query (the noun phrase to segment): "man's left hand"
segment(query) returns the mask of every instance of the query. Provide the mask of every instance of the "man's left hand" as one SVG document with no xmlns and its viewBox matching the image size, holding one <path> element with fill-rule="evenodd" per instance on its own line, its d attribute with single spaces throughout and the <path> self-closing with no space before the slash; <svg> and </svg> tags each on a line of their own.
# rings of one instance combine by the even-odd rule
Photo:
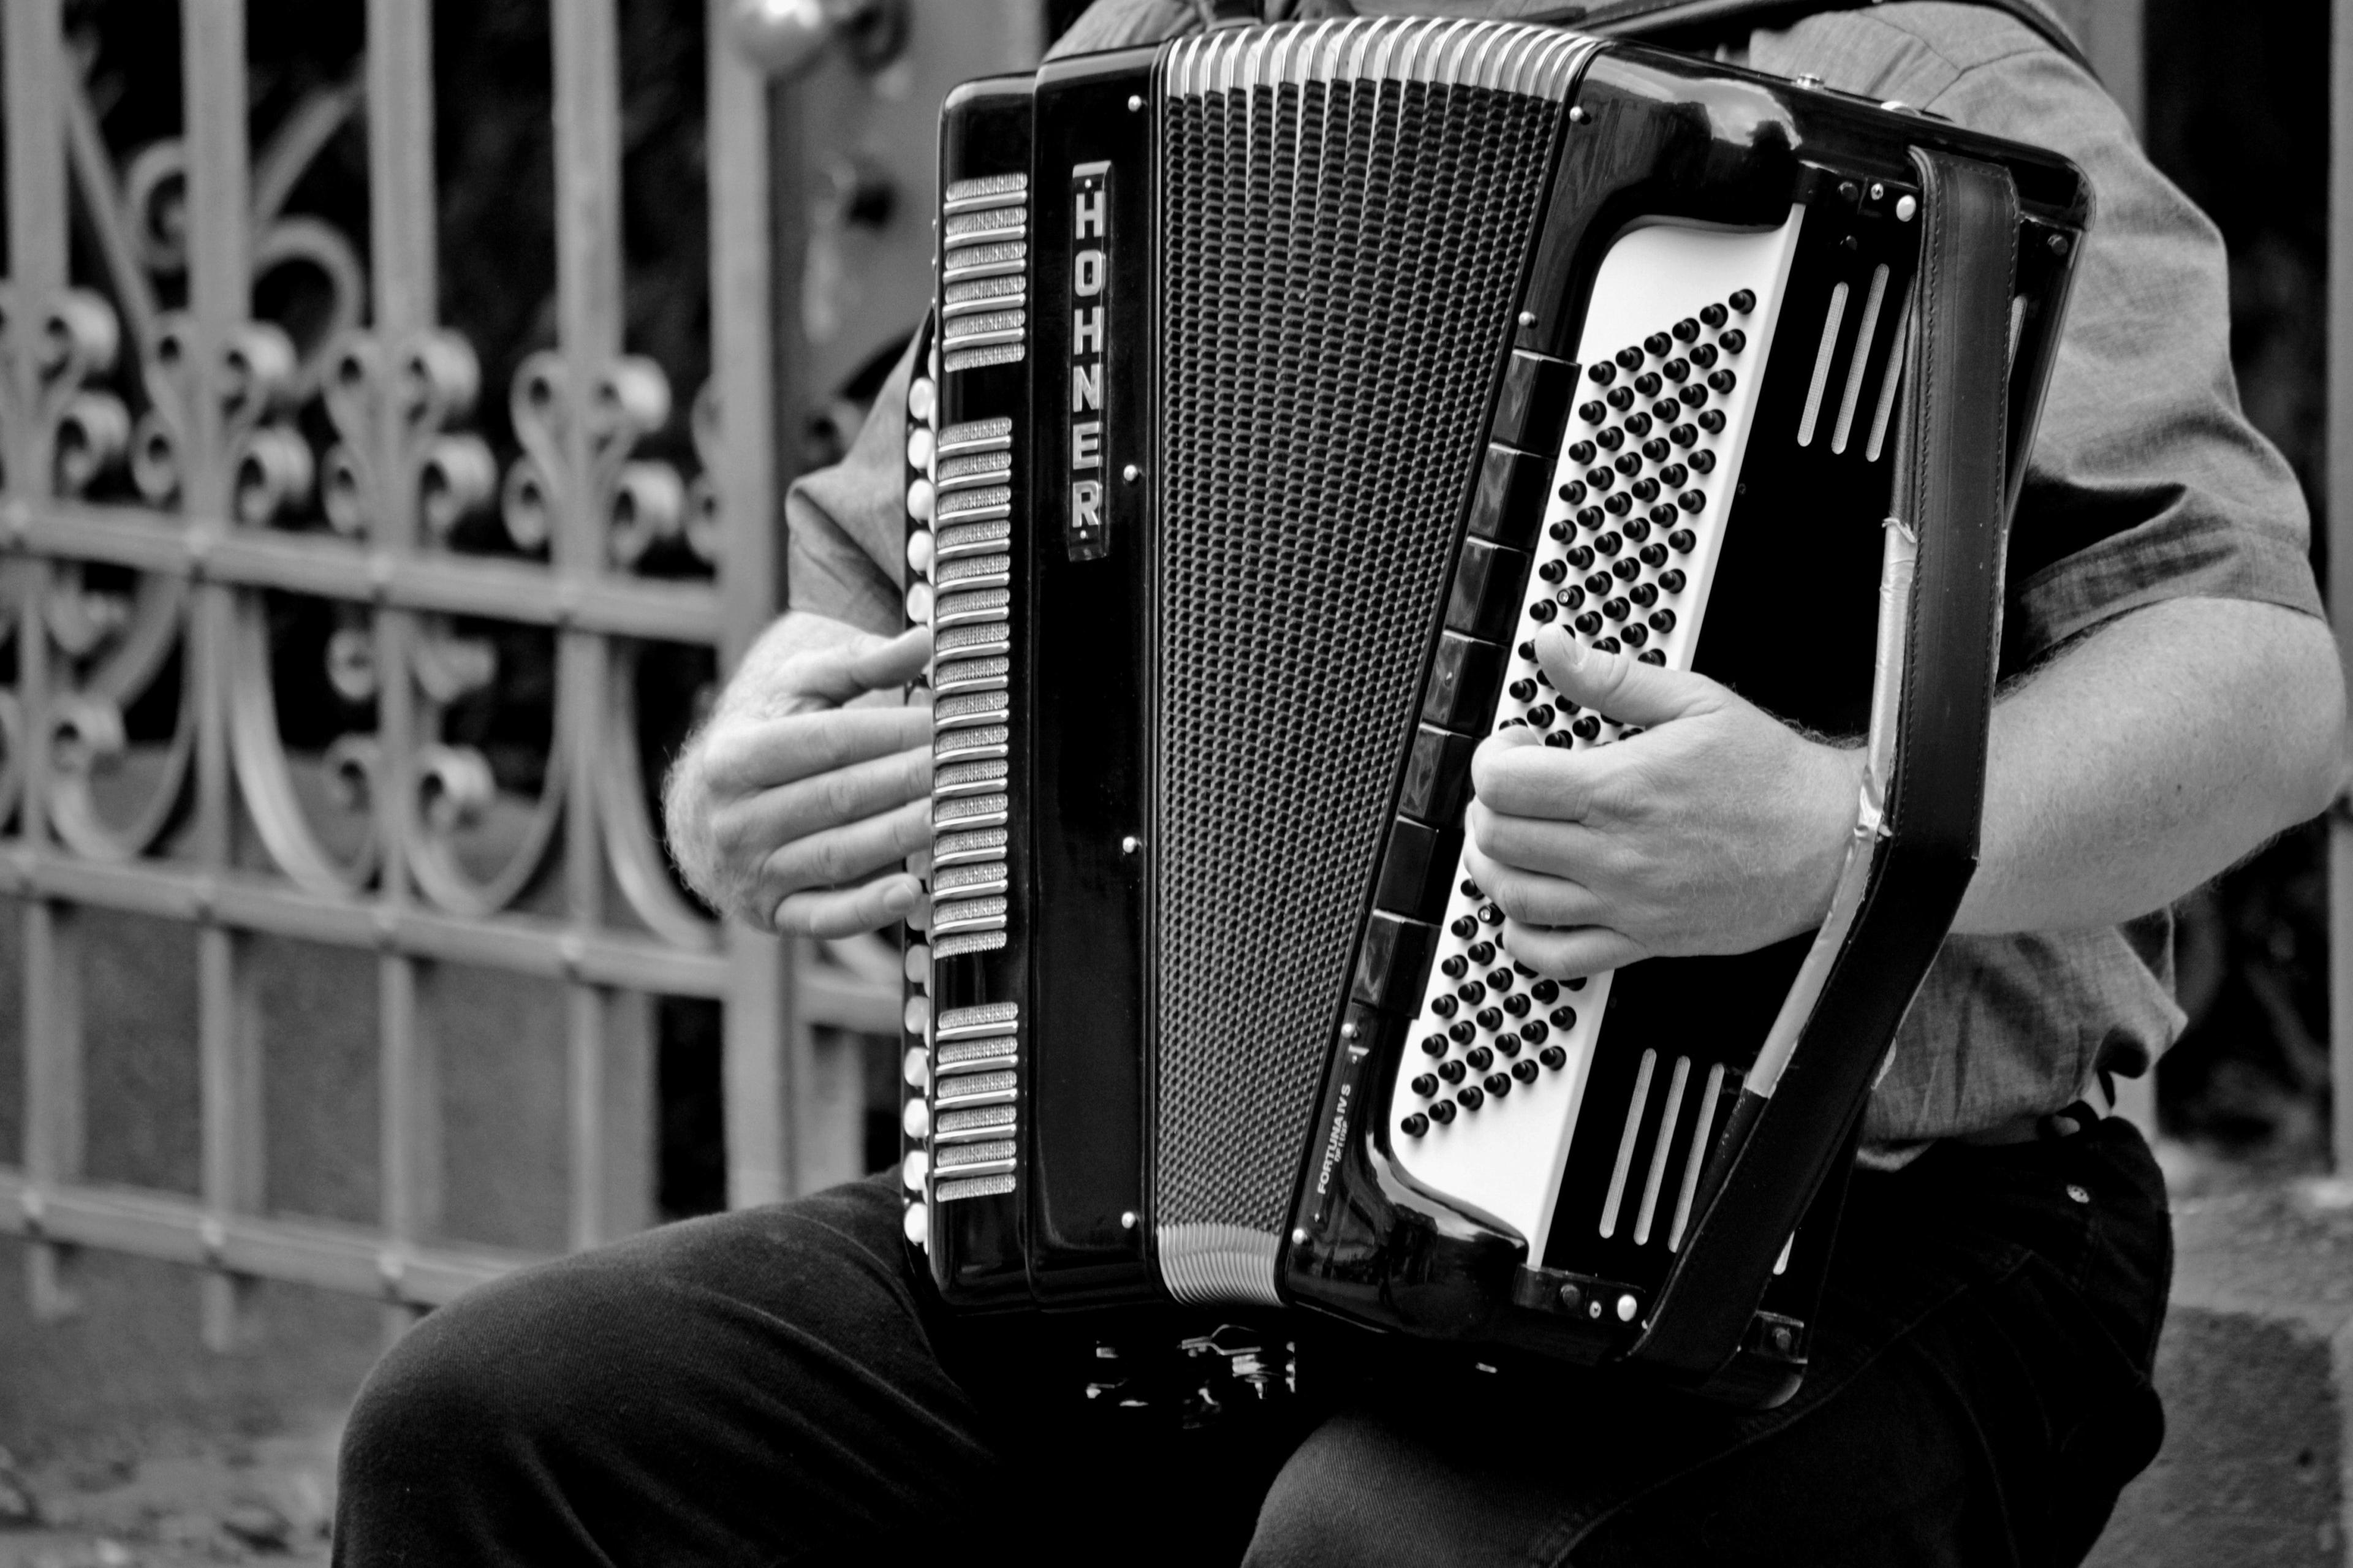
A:
<svg viewBox="0 0 2353 1568">
<path fill-rule="evenodd" d="M 1474 758 L 1468 858 L 1472 877 L 1508 917 L 1502 942 L 1513 957 L 1546 974 L 1567 978 L 1619 967 L 1644 957 L 1746 952 L 1817 926 L 1826 914 L 1857 815 L 1862 753 L 1813 742 L 1710 679 L 1583 647 L 1556 626 L 1537 635 L 1536 657 L 1559 698 L 1643 732 L 1608 745 L 1573 751 L 1543 745 L 1536 731 L 1519 726 L 1489 738 Z"/>
</svg>

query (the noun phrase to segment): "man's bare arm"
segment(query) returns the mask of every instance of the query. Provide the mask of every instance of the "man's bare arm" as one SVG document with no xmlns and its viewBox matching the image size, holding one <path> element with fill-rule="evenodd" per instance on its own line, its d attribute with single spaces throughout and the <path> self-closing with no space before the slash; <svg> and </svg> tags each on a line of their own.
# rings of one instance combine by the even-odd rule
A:
<svg viewBox="0 0 2353 1568">
<path fill-rule="evenodd" d="M 2121 617 L 2063 653 L 2003 697 L 1995 709 L 1978 868 L 1959 911 L 1956 930 L 1982 934 L 2103 926 L 2160 908 L 2221 872 L 2274 834 L 2325 809 L 2341 784 L 2346 698 L 2334 639 L 2323 621 L 2280 606 L 2244 601 L 2192 598 L 2162 602 Z"/>
<path fill-rule="evenodd" d="M 2070 647 L 1996 704 L 1978 870 L 1960 911 L 1957 930 L 1983 933 L 2107 925 L 2162 906 L 2326 804 L 2338 784 L 2345 699 L 2333 641 L 2322 622 L 2278 606 L 2232 600 L 2183 598 L 2133 612 Z M 1525 962 L 1552 973 L 1583 973 L 1656 954 L 1745 952 L 1816 925 L 1826 909 L 1854 807 L 1858 755 L 1809 741 L 1709 679 L 1577 649 L 1554 629 L 1537 640 L 1552 681 L 1570 700 L 1650 730 L 1629 742 L 1579 752 L 1536 746 L 1525 731 L 1506 731 L 1481 748 L 1471 818 L 1473 871 L 1508 916 L 1505 942 Z"/>
</svg>

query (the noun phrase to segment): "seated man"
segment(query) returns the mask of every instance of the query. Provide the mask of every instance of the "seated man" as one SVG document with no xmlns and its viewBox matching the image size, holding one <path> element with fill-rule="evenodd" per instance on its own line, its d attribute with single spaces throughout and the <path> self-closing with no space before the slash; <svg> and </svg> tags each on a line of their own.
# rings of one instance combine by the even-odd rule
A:
<svg viewBox="0 0 2353 1568">
<path fill-rule="evenodd" d="M 2090 173 L 2099 206 L 2009 555 L 2005 679 L 1995 711 L 1979 871 L 1874 1097 L 1803 1389 L 1771 1412 L 1717 1409 L 1588 1375 L 1489 1374 L 1436 1348 L 1338 1332 L 1307 1342 L 1294 1415 L 1223 1430 L 1127 1429 L 1086 1407 L 1064 1324 L 963 1320 L 944 1312 L 901 1239 L 896 1183 L 886 1176 L 771 1208 L 683 1224 L 504 1280 L 428 1319 L 378 1368 L 348 1429 L 336 1549 L 338 1562 L 784 1562 L 1151 1556 L 1258 1563 L 2061 1563 L 2079 1562 L 2163 1430 L 2148 1376 L 2171 1264 L 2163 1184 L 2137 1132 L 2094 1110 L 2110 1074 L 2143 1072 L 2176 1034 L 2166 905 L 2329 799 L 2337 779 L 2343 696 L 2293 479 L 2235 405 L 2220 237 L 2140 154 L 2120 114 L 2083 71 L 2019 21 L 1986 6 L 1896 2 L 1735 37 L 1730 57 L 2059 149 Z M 1798 733 L 1715 682 L 1545 640 L 1541 656 L 1563 694 L 1647 732 L 1601 754 L 1491 740 L 1477 759 L 1472 829 L 1479 879 L 1509 915 L 1504 943 L 1534 969 L 1567 977 L 1665 954 L 1748 951 L 1820 922 L 1853 815 L 1853 754 Z M 792 606 L 747 657 L 672 778 L 668 825 L 680 866 L 717 908 L 759 926 L 819 936 L 876 929 L 921 911 L 903 858 L 929 843 L 929 716 L 895 695 L 924 666 L 928 633 L 899 634 L 903 364 L 846 464 L 804 481 L 790 503 Z M 1104 0 L 1063 47 L 1103 47 L 1198 23 L 1178 0 Z"/>
</svg>

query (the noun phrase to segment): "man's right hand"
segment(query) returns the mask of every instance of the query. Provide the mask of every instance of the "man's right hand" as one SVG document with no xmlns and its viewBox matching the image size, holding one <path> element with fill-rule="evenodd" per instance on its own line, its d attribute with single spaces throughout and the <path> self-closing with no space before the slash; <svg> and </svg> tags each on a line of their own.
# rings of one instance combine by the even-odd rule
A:
<svg viewBox="0 0 2353 1568">
<path fill-rule="evenodd" d="M 712 717 L 681 757 L 665 787 L 665 823 L 671 851 L 690 884 L 717 909 L 761 929 L 834 938 L 879 928 L 909 914 L 922 899 L 922 886 L 902 864 L 930 845 L 931 717 L 927 705 L 897 706 L 898 689 L 922 673 L 931 649 L 928 627 L 886 639 L 819 616 L 797 612 L 778 623 L 745 659 Z"/>
</svg>

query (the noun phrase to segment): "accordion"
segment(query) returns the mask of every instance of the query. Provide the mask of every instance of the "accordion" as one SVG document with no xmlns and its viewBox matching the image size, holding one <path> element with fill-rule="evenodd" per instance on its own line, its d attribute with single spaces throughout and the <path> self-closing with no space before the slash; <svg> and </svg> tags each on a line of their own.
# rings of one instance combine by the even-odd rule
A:
<svg viewBox="0 0 2353 1568">
<path fill-rule="evenodd" d="M 934 821 L 928 923 L 909 936 L 904 1040 L 906 1231 L 949 1304 L 981 1310 L 1176 1303 L 1237 1315 L 1281 1307 L 1583 1364 L 1621 1363 L 1716 1398 L 1766 1404 L 1797 1386 L 1862 1106 L 1974 867 L 2000 617 L 2003 545 L 2090 206 L 2085 181 L 2065 160 L 1909 111 L 1652 48 L 1517 23 L 1364 19 L 1237 26 L 964 85 L 943 110 L 936 299 L 907 395 L 907 616 L 934 628 Z M 1514 964 L 1461 858 L 1472 753 L 1483 736 L 1523 724 L 1571 749 L 1624 743 L 1629 731 L 1549 692 L 1530 642 L 1548 624 L 1602 649 L 1713 676 L 1785 721 L 1866 747 L 1865 783 L 1838 894 L 1820 931 L 1741 956 L 1661 959 L 1566 983 Z"/>
</svg>

